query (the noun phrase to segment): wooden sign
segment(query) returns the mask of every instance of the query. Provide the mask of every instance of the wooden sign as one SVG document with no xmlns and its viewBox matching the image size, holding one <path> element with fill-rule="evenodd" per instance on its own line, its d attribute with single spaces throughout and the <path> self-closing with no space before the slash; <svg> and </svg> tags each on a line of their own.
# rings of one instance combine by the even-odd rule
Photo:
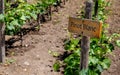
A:
<svg viewBox="0 0 120 75">
<path fill-rule="evenodd" d="M 102 27 L 102 23 L 100 22 L 87 19 L 82 20 L 84 19 L 70 17 L 69 19 L 69 23 L 68 30 L 73 33 L 77 33 L 83 35 L 84 36 L 88 36 L 93 37 L 100 38 Z"/>
</svg>

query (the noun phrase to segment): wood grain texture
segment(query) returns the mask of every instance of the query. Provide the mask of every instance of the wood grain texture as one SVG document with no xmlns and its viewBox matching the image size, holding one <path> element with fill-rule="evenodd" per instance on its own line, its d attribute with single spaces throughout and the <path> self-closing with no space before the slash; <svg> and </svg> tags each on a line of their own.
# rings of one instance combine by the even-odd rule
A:
<svg viewBox="0 0 120 75">
<path fill-rule="evenodd" d="M 88 62 L 89 58 L 88 60 L 89 56 L 90 42 L 90 37 L 86 36 L 83 36 L 81 42 L 81 57 L 80 66 L 80 70 L 85 69 L 89 68 L 88 67 Z M 86 1 L 85 15 L 85 18 L 90 19 L 92 18 L 92 14 L 93 2 L 92 0 L 87 0 L 89 1 Z"/>
<path fill-rule="evenodd" d="M 5 27 L 4 23 L 0 23 L 0 62 L 2 62 L 2 64 L 5 60 L 5 38 L 4 31 Z M 4 0 L 0 0 L 0 14 L 4 14 Z"/>
<path fill-rule="evenodd" d="M 95 21 L 88 19 L 83 19 L 71 17 L 69 17 L 69 23 L 68 30 L 73 33 L 77 33 L 83 36 L 88 36 L 93 37 L 100 38 L 102 29 L 102 23 L 97 21 Z"/>
</svg>

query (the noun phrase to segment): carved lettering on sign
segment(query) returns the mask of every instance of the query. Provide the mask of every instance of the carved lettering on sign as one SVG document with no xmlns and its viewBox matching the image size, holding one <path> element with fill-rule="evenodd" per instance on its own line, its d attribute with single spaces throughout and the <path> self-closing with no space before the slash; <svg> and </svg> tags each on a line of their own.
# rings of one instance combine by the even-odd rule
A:
<svg viewBox="0 0 120 75">
<path fill-rule="evenodd" d="M 80 34 L 86 36 L 95 37 L 99 38 L 101 33 L 102 28 L 102 24 L 99 22 L 86 19 L 82 20 L 82 19 L 70 17 L 69 19 L 69 23 L 68 30 L 71 32 Z"/>
</svg>

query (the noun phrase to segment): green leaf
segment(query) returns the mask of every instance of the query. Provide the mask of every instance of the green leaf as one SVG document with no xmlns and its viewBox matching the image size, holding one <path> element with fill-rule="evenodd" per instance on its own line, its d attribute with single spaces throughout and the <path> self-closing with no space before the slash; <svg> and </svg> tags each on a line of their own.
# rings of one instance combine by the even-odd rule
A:
<svg viewBox="0 0 120 75">
<path fill-rule="evenodd" d="M 16 28 L 12 25 L 8 25 L 6 26 L 8 30 L 14 30 Z"/>
<path fill-rule="evenodd" d="M 4 15 L 2 14 L 0 14 L 0 22 L 4 22 Z"/>
<path fill-rule="evenodd" d="M 91 60 L 88 62 L 94 65 L 96 65 L 98 63 L 99 59 L 95 57 L 90 56 L 90 58 L 89 59 Z"/>
<path fill-rule="evenodd" d="M 24 3 L 26 1 L 24 0 L 18 0 L 18 2 Z"/>
<path fill-rule="evenodd" d="M 19 25 L 18 20 L 14 20 L 10 23 L 11 27 L 12 25 L 15 26 Z"/>
<path fill-rule="evenodd" d="M 119 48 L 120 46 L 120 40 L 116 40 L 116 44 Z"/>
<path fill-rule="evenodd" d="M 53 66 L 54 71 L 58 71 L 60 67 L 60 62 L 58 61 L 56 61 Z"/>
<path fill-rule="evenodd" d="M 72 39 L 71 42 L 72 43 L 75 45 L 78 45 L 79 41 L 79 39 Z"/>
<path fill-rule="evenodd" d="M 32 18 L 36 20 L 37 19 L 37 15 L 34 13 L 32 13 L 30 14 Z"/>
<path fill-rule="evenodd" d="M 104 69 L 106 69 L 110 67 L 110 63 L 111 63 L 110 59 L 104 59 L 102 63 L 101 64 Z"/>
<path fill-rule="evenodd" d="M 103 70 L 102 66 L 99 64 L 97 66 L 97 70 L 99 70 L 99 72 L 102 72 Z"/>
<path fill-rule="evenodd" d="M 22 15 L 20 19 L 22 20 L 26 20 L 26 16 L 24 15 Z"/>
<path fill-rule="evenodd" d="M 84 69 L 80 71 L 79 75 L 87 75 L 88 69 Z"/>
<path fill-rule="evenodd" d="M 59 57 L 57 56 L 61 55 L 57 52 L 53 52 L 53 56 L 55 57 Z"/>
</svg>

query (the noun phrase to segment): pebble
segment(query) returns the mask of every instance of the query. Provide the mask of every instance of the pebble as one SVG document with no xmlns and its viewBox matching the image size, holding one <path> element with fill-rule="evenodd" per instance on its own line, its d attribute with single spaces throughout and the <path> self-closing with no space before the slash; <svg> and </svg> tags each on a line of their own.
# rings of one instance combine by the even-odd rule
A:
<svg viewBox="0 0 120 75">
<path fill-rule="evenodd" d="M 29 66 L 30 64 L 30 63 L 26 61 L 25 63 L 24 61 L 24 65 Z"/>
<path fill-rule="evenodd" d="M 41 55 L 36 55 L 37 58 L 41 57 L 39 56 Z"/>
<path fill-rule="evenodd" d="M 24 70 L 23 68 L 23 71 L 27 71 L 26 67 Z"/>
<path fill-rule="evenodd" d="M 30 45 L 26 44 L 25 47 L 28 47 Z"/>
<path fill-rule="evenodd" d="M 36 55 L 36 59 L 39 60 L 40 60 L 40 55 Z"/>
</svg>

